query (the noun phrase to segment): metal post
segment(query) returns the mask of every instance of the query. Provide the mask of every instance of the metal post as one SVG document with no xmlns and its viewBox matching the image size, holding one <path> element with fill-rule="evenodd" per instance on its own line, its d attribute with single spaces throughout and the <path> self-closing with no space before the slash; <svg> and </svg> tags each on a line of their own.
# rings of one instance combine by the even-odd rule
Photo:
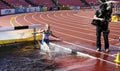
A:
<svg viewBox="0 0 120 71">
<path fill-rule="evenodd" d="M 36 33 L 35 35 L 36 31 L 36 28 L 34 28 L 34 48 L 36 48 Z"/>
<path fill-rule="evenodd" d="M 120 45 L 118 50 L 119 56 L 120 54 Z M 120 36 L 118 39 L 120 43 Z M 119 62 L 120 62 L 120 61 L 119 60 Z"/>
</svg>

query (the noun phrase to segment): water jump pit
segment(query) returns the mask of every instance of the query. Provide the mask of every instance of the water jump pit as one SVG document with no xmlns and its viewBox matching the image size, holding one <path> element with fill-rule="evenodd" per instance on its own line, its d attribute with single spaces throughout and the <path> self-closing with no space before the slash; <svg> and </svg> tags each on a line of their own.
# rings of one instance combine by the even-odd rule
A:
<svg viewBox="0 0 120 71">
<path fill-rule="evenodd" d="M 51 58 L 54 62 L 56 67 L 55 70 L 56 71 L 68 71 L 72 70 L 75 71 L 72 69 L 83 68 L 87 68 L 85 67 L 90 66 L 96 63 L 93 61 L 97 59 L 96 58 L 84 53 L 80 52 L 76 50 L 71 50 L 73 49 L 68 48 L 58 45 L 52 43 L 51 42 L 49 46 L 51 47 L 51 50 L 49 54 L 50 60 Z"/>
<path fill-rule="evenodd" d="M 95 63 L 93 62 L 94 58 L 87 56 L 80 54 L 82 55 L 77 55 L 78 53 L 77 54 L 73 53 L 69 52 L 71 51 L 65 51 L 69 49 L 66 49 L 62 48 L 59 46 L 54 45 L 54 46 L 52 45 L 53 49 L 52 47 L 52 50 L 50 54 L 50 57 L 45 54 L 46 53 L 41 52 L 39 48 L 38 49 L 34 49 L 33 44 L 33 43 L 29 42 L 31 43 L 23 44 L 25 43 L 9 46 L 5 46 L 0 48 L 0 71 L 68 71 L 73 69 L 78 68 L 89 66 Z"/>
</svg>

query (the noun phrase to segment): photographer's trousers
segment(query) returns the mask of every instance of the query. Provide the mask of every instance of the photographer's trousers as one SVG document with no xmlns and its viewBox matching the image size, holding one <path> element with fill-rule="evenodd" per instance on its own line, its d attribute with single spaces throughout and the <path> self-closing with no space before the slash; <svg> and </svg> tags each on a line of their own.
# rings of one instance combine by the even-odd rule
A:
<svg viewBox="0 0 120 71">
<path fill-rule="evenodd" d="M 96 37 L 97 35 L 96 40 L 96 44 L 97 48 L 101 49 L 101 35 L 103 32 L 104 44 L 105 49 L 107 49 L 109 48 L 109 43 L 108 36 L 110 31 L 108 29 L 108 22 L 103 22 L 105 23 L 98 23 L 100 24 L 96 26 Z"/>
</svg>

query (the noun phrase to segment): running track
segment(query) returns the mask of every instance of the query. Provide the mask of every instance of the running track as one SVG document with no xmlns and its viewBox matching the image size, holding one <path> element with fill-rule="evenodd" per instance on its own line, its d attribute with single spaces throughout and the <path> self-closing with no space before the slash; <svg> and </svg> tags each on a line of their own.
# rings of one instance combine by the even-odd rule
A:
<svg viewBox="0 0 120 71">
<path fill-rule="evenodd" d="M 70 48 L 79 50 L 80 51 L 91 55 L 98 58 L 96 64 L 99 65 L 100 61 L 105 63 L 101 63 L 100 67 L 92 68 L 95 70 L 88 70 L 91 71 L 111 71 L 120 70 L 120 68 L 116 68 L 115 62 L 114 61 L 116 57 L 116 53 L 117 54 L 119 50 L 120 52 L 119 46 L 120 48 L 120 42 L 119 44 L 118 38 L 120 35 L 120 23 L 116 23 L 110 22 L 110 27 L 109 25 L 110 33 L 109 38 L 110 44 L 110 48 L 111 52 L 107 53 L 104 52 L 104 48 L 103 37 L 102 38 L 102 52 L 99 53 L 95 51 L 96 49 L 95 45 L 96 39 L 95 29 L 96 27 L 90 24 L 91 21 L 95 11 L 93 10 L 75 10 L 71 11 L 65 10 L 67 11 L 59 11 L 41 12 L 30 13 L 18 14 L 12 15 L 0 17 L 0 22 L 1 22 L 0 26 L 2 27 L 7 26 L 18 26 L 25 25 L 38 24 L 42 24 L 43 28 L 46 23 L 50 24 L 51 26 L 51 28 L 53 32 L 56 36 L 58 36 L 61 41 L 62 42 L 53 42 L 53 43 Z M 71 71 L 83 71 L 78 68 L 80 67 L 76 68 L 77 69 L 71 69 Z M 14 21 L 11 22 L 11 17 L 14 17 Z M 56 39 L 51 37 L 51 39 L 56 40 Z M 84 69 L 82 70 L 85 71 L 86 68 L 82 68 Z M 94 65 L 90 66 L 93 67 L 94 67 Z M 105 66 L 105 67 L 103 66 L 104 64 Z M 101 68 L 104 67 L 104 69 Z M 98 68 L 100 69 L 97 69 Z"/>
</svg>

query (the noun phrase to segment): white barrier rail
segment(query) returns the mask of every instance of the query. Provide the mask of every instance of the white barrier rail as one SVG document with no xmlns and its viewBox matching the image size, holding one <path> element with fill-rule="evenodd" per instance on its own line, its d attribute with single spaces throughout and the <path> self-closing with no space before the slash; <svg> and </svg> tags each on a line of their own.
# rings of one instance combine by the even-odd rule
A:
<svg viewBox="0 0 120 71">
<path fill-rule="evenodd" d="M 9 37 L 10 34 L 8 33 L 7 32 L 9 32 L 9 31 L 15 31 L 15 30 L 23 30 L 24 33 L 24 30 L 23 29 L 32 29 L 33 28 L 33 33 L 35 33 L 36 32 L 36 28 L 41 28 L 41 24 L 27 25 L 27 26 L 14 26 L 13 28 L 11 25 L 10 27 L 0 27 L 0 33 L 2 33 L 2 35 L 1 36 L 6 37 L 6 38 Z M 36 42 L 36 34 L 33 34 L 34 37 L 33 38 L 35 43 Z M 3 33 L 5 36 L 3 36 Z M 5 39 L 6 41 L 7 39 Z M 0 42 L 2 42 L 2 40 Z M 19 32 L 22 33 L 22 32 Z M 35 46 L 36 49 L 36 46 Z M 1 38 L 1 39 L 3 39 Z M 6 31 L 6 32 L 5 31 Z M 31 32 L 32 33 L 32 32 Z M 5 34 L 4 33 L 5 33 Z M 16 33 L 15 33 L 16 34 Z M 19 34 L 19 33 L 18 33 Z M 6 36 L 7 35 L 7 36 Z M 19 35 L 18 35 L 19 36 Z M 14 37 L 14 36 L 13 36 Z M 16 36 L 15 36 L 16 37 Z M 13 38 L 12 38 L 13 39 Z"/>
<path fill-rule="evenodd" d="M 0 31 L 10 31 L 23 29 L 25 29 L 36 28 L 40 28 L 42 26 L 39 24 L 35 24 L 33 25 L 23 26 L 19 26 L 11 27 L 13 26 L 9 27 L 2 27 L 1 26 Z"/>
</svg>

